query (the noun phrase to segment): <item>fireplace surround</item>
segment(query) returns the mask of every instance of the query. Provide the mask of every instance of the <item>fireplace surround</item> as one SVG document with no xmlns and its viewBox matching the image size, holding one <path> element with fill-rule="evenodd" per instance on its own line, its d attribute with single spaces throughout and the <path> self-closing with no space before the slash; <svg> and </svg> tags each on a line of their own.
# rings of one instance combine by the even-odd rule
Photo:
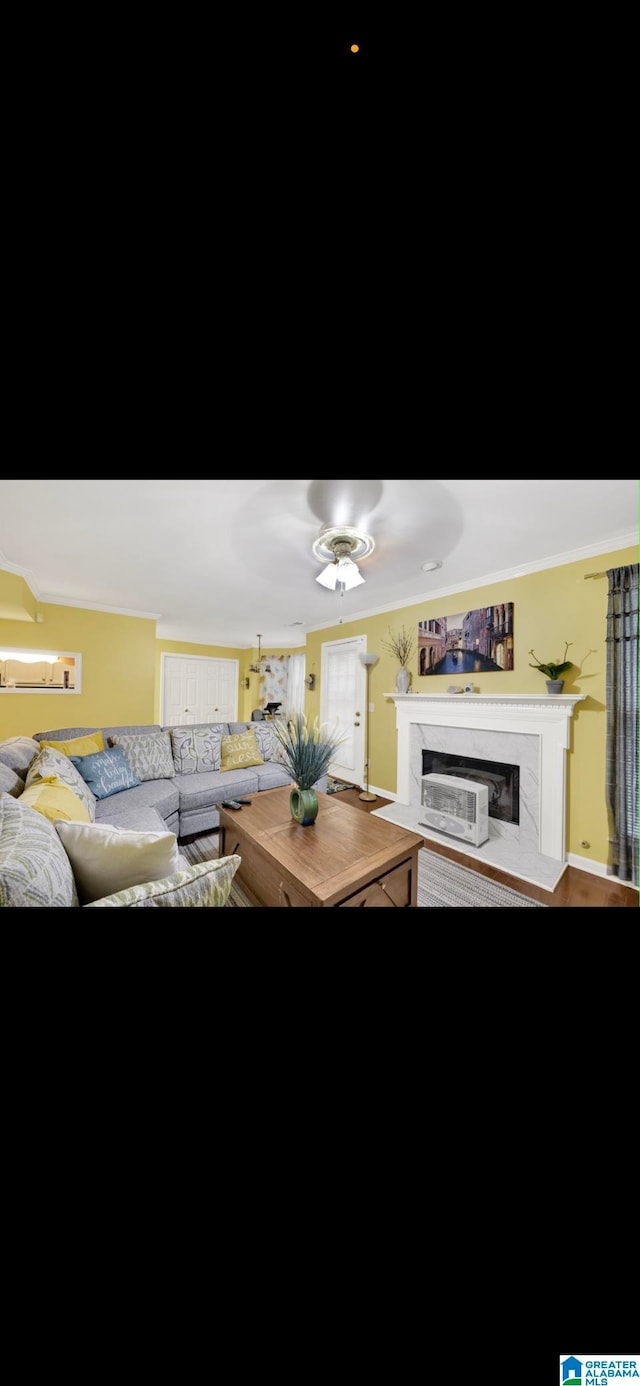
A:
<svg viewBox="0 0 640 1386">
<path fill-rule="evenodd" d="M 586 695 L 505 695 L 471 694 L 454 695 L 385 693 L 395 703 L 397 735 L 397 803 L 375 812 L 409 828 L 419 816 L 423 750 L 510 764 L 519 767 L 519 823 L 489 818 L 490 840 L 471 853 L 552 891 L 566 866 L 566 754 L 570 744 L 570 722 L 576 708 Z M 433 831 L 432 836 L 451 845 L 451 840 Z"/>
</svg>

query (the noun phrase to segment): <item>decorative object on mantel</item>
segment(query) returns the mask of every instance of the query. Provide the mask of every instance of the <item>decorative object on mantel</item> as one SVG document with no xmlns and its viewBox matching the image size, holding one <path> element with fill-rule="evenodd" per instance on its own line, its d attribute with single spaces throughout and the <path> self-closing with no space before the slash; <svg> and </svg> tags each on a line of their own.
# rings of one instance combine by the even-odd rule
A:
<svg viewBox="0 0 640 1386">
<path fill-rule="evenodd" d="M 547 681 L 546 685 L 549 695 L 561 695 L 565 681 L 560 676 L 573 667 L 572 661 L 567 661 L 566 657 L 570 642 L 566 642 L 563 660 L 558 662 L 552 661 L 545 663 L 540 663 L 532 648 L 529 652 L 537 663 L 528 665 L 547 675 Z"/>
<path fill-rule="evenodd" d="M 462 686 L 456 685 L 452 685 L 447 688 L 447 694 L 459 694 L 463 692 Z"/>
<path fill-rule="evenodd" d="M 309 728 L 305 713 L 297 713 L 291 717 L 275 720 L 272 724 L 276 738 L 280 744 L 280 760 L 297 783 L 290 793 L 290 806 L 292 818 L 303 827 L 314 823 L 318 812 L 318 799 L 314 786 L 326 773 L 337 748 L 346 737 L 330 736 L 316 718 Z"/>
<path fill-rule="evenodd" d="M 403 623 L 400 633 L 395 636 L 389 627 L 390 640 L 382 642 L 384 647 L 398 659 L 400 666 L 396 676 L 395 691 L 399 693 L 408 693 L 410 688 L 411 676 L 407 667 L 415 648 L 414 635 L 406 631 Z"/>
<path fill-rule="evenodd" d="M 474 684 L 466 684 L 464 687 L 464 694 L 474 694 L 476 691 Z"/>
</svg>

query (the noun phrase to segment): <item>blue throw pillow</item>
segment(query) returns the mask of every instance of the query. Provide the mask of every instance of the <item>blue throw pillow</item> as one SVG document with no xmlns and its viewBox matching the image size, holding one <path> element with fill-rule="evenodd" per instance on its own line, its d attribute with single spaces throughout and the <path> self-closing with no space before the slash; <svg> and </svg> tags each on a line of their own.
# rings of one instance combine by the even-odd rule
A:
<svg viewBox="0 0 640 1386">
<path fill-rule="evenodd" d="M 97 799 L 103 799 L 121 791 L 141 784 L 140 780 L 132 771 L 121 747 L 116 747 L 84 756 L 70 756 L 69 758 L 77 768 Z"/>
</svg>

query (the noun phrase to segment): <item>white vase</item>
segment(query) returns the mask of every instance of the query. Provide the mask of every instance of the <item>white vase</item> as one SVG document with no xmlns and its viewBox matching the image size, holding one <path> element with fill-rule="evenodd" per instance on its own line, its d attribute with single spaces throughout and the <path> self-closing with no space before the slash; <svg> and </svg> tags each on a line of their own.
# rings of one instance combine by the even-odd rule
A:
<svg viewBox="0 0 640 1386">
<path fill-rule="evenodd" d="M 408 669 L 404 666 L 400 666 L 397 672 L 396 677 L 395 691 L 404 694 L 408 693 L 410 682 L 410 675 Z"/>
</svg>

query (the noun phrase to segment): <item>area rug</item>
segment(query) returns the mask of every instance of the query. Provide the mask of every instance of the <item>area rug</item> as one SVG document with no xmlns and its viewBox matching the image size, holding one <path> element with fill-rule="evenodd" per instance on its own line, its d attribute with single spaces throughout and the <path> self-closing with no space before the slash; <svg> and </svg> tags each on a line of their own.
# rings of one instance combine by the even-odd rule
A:
<svg viewBox="0 0 640 1386">
<path fill-rule="evenodd" d="M 470 869 L 457 865 L 449 859 L 425 849 L 420 849 L 418 861 L 418 907 L 534 907 L 547 908 L 547 906 Z M 218 833 L 214 832 L 196 837 L 180 845 L 180 850 L 191 864 L 212 859 L 218 852 Z M 231 907 L 246 906 L 250 904 L 239 885 L 233 881 L 227 905 Z"/>
<path fill-rule="evenodd" d="M 548 907 L 544 903 L 536 901 L 477 872 L 458 865 L 447 858 L 422 848 L 419 852 L 418 875 L 418 907 Z"/>
</svg>

